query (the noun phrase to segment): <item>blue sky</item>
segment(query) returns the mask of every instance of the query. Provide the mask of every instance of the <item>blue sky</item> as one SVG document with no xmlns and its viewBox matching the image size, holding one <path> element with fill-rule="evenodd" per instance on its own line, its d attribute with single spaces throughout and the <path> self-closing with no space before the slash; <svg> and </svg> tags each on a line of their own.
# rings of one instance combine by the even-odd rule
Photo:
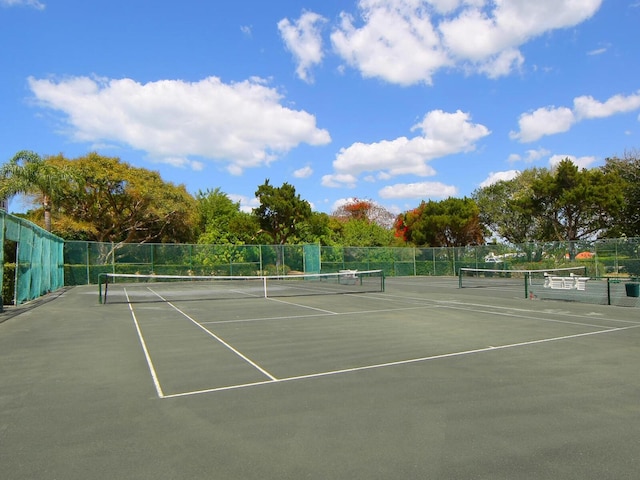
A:
<svg viewBox="0 0 640 480">
<path fill-rule="evenodd" d="M 640 0 L 246 0 L 224 1 L 186 0 L 0 0 L 0 156 L 5 162 L 21 149 L 76 158 L 92 151 L 159 172 L 164 180 L 185 185 L 191 193 L 219 188 L 246 209 L 256 206 L 254 192 L 268 178 L 276 187 L 287 181 L 315 210 L 330 213 L 349 198 L 370 199 L 397 214 L 415 207 L 423 200 L 470 196 L 475 189 L 530 167 L 550 167 L 566 156 L 582 167 L 602 166 L 604 159 L 640 148 Z M 17 198 L 9 207 L 14 212 L 25 207 Z"/>
</svg>

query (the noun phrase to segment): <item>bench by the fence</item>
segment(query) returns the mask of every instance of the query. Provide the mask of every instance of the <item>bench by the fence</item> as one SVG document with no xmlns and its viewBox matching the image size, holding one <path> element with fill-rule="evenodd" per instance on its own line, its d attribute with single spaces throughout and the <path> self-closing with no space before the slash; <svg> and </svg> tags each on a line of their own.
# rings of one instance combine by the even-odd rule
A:
<svg viewBox="0 0 640 480">
<path fill-rule="evenodd" d="M 357 275 L 357 270 L 339 270 L 339 283 L 342 284 L 354 285 L 356 283 Z"/>
<path fill-rule="evenodd" d="M 586 291 L 586 284 L 590 277 L 582 277 L 572 274 L 568 277 L 556 276 L 552 276 L 545 273 L 545 280 L 544 287 L 552 289 L 567 289 L 565 290 L 573 289 L 581 291 Z"/>
</svg>

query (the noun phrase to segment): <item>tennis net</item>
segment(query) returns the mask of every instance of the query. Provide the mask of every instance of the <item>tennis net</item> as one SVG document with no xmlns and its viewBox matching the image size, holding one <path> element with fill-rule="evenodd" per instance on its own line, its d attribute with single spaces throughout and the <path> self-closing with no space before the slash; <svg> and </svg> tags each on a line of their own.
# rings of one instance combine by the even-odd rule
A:
<svg viewBox="0 0 640 480">
<path fill-rule="evenodd" d="M 380 270 L 359 271 L 355 270 L 345 270 L 335 273 L 307 274 L 296 274 L 281 276 L 195 276 L 124 274 L 111 273 L 101 274 L 99 280 L 99 303 L 132 303 L 165 301 L 263 298 L 293 296 L 380 292 L 384 292 L 384 272 Z"/>
<path fill-rule="evenodd" d="M 548 284 L 551 278 L 556 279 L 562 283 L 566 277 L 566 282 L 577 277 L 582 277 L 586 276 L 586 267 L 582 266 L 572 267 L 532 270 L 485 269 L 475 268 L 461 268 L 459 271 L 459 288 L 487 287 L 524 287 L 526 292 L 527 286 Z"/>
</svg>

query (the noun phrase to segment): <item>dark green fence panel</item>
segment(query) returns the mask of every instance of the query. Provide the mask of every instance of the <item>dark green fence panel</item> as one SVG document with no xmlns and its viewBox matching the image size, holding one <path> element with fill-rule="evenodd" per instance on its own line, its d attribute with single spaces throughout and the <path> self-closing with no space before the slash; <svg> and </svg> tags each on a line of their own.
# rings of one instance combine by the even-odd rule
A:
<svg viewBox="0 0 640 480">
<path fill-rule="evenodd" d="M 23 219 L 10 215 L 0 210 L 0 216 L 2 220 L 2 242 L 3 246 L 2 261 L 2 270 L 3 304 L 11 303 L 20 304 L 37 298 L 64 286 L 63 254 L 64 244 L 62 239 L 53 235 L 36 225 Z M 11 249 L 16 261 L 13 265 L 4 265 L 4 255 L 6 249 Z M 5 269 L 14 275 L 5 277 Z"/>
</svg>

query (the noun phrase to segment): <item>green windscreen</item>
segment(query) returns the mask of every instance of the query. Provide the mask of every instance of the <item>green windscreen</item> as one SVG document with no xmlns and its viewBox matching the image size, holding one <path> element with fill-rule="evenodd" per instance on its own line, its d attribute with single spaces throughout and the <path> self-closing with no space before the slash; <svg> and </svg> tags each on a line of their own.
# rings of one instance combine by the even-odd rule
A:
<svg viewBox="0 0 640 480">
<path fill-rule="evenodd" d="M 304 269 L 305 273 L 321 273 L 321 259 L 320 244 L 309 244 L 304 246 L 303 253 L 304 251 Z"/>
<path fill-rule="evenodd" d="M 64 243 L 62 239 L 27 221 L 0 211 L 2 222 L 1 234 L 3 247 L 2 269 L 3 304 L 12 303 L 19 304 L 29 301 L 56 290 L 64 286 L 64 261 L 63 257 Z M 15 249 L 12 254 L 15 258 L 15 264 L 5 264 L 5 254 L 7 249 Z M 8 285 L 3 284 L 8 281 Z"/>
</svg>

